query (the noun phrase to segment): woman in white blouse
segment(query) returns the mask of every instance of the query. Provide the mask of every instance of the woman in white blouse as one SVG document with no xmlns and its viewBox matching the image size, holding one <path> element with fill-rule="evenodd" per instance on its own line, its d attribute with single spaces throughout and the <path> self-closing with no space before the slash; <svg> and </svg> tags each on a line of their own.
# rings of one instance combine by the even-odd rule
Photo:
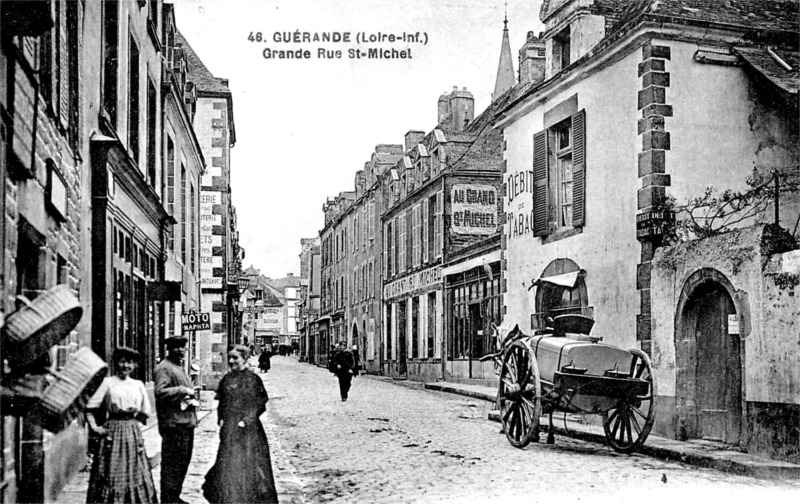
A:
<svg viewBox="0 0 800 504">
<path fill-rule="evenodd" d="M 115 375 L 106 377 L 97 391 L 88 402 L 86 416 L 90 427 L 100 439 L 93 459 L 87 496 L 87 503 L 118 503 L 129 502 L 156 503 L 157 499 L 150 467 L 145 452 L 140 423 L 144 424 L 153 411 L 143 383 L 130 377 L 139 359 L 139 353 L 131 348 L 119 347 L 114 350 L 112 357 Z M 97 421 L 104 416 L 106 420 L 101 424 Z"/>
</svg>

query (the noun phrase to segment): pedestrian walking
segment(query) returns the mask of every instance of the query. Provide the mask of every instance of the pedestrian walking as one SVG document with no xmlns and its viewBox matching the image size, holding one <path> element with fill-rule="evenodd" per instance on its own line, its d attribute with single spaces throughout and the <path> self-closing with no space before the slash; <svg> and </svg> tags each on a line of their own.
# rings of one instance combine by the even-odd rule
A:
<svg viewBox="0 0 800 504">
<path fill-rule="evenodd" d="M 241 345 L 233 345 L 228 351 L 228 362 L 230 370 L 221 380 L 217 391 L 219 400 L 217 412 L 220 429 L 220 443 L 215 463 L 207 474 L 202 488 L 205 498 L 212 503 L 278 503 L 267 438 L 259 418 L 266 410 L 268 395 L 261 379 L 244 366 L 248 348 Z"/>
<path fill-rule="evenodd" d="M 187 502 L 180 498 L 182 487 L 192 456 L 194 441 L 194 431 L 197 424 L 196 408 L 199 404 L 195 397 L 195 390 L 183 367 L 187 338 L 180 336 L 166 338 L 167 357 L 155 369 L 155 394 L 159 433 L 162 438 L 162 456 L 160 489 L 162 502 L 167 504 Z"/>
<path fill-rule="evenodd" d="M 354 360 L 353 373 L 354 376 L 358 376 L 361 370 L 361 366 L 360 357 L 358 351 L 358 346 L 354 344 L 352 347 L 352 352 Z"/>
<path fill-rule="evenodd" d="M 91 429 L 99 438 L 92 462 L 86 503 L 125 503 L 129 502 L 150 503 L 158 502 L 149 463 L 145 452 L 140 423 L 144 424 L 153 412 L 144 385 L 141 381 L 130 377 L 139 359 L 139 353 L 131 348 L 119 347 L 113 351 L 112 358 L 115 374 L 104 379 L 101 385 L 87 403 L 86 417 Z"/>
<path fill-rule="evenodd" d="M 265 373 L 269 371 L 271 367 L 271 357 L 269 353 L 266 348 L 263 348 L 258 360 L 259 364 L 259 369 Z"/>
<path fill-rule="evenodd" d="M 341 399 L 343 401 L 347 401 L 350 388 L 354 372 L 355 361 L 352 352 L 346 348 L 346 345 L 344 341 L 340 342 L 338 351 L 334 353 L 333 360 L 333 364 L 334 372 L 338 379 Z"/>
</svg>

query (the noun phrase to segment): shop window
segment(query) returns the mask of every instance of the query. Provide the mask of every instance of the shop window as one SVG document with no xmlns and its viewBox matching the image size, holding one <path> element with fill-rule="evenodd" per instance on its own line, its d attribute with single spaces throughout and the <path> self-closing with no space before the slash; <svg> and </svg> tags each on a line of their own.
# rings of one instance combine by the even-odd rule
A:
<svg viewBox="0 0 800 504">
<path fill-rule="evenodd" d="M 412 325 L 411 329 L 412 349 L 411 353 L 413 358 L 417 358 L 421 357 L 420 350 L 420 333 L 419 328 L 420 322 L 419 311 L 420 305 L 419 300 L 419 296 L 414 296 L 412 299 Z"/>
<path fill-rule="evenodd" d="M 437 324 L 436 301 L 436 293 L 432 292 L 427 295 L 428 310 L 427 311 L 428 316 L 427 333 L 427 357 L 430 358 L 434 357 L 435 349 L 434 350 L 435 340 L 435 335 Z"/>
</svg>

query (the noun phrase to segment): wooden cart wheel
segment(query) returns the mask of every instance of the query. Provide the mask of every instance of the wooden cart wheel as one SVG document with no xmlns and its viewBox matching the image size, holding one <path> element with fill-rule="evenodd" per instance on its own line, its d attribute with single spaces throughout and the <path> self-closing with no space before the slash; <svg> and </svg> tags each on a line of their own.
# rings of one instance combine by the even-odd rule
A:
<svg viewBox="0 0 800 504">
<path fill-rule="evenodd" d="M 522 340 L 517 340 L 504 352 L 498 395 L 500 406 L 500 416 L 504 432 L 510 443 L 517 448 L 523 448 L 533 441 L 538 441 L 539 431 L 539 422 L 541 414 L 541 384 L 538 366 L 534 355 L 528 343 Z"/>
<path fill-rule="evenodd" d="M 632 359 L 629 377 L 646 380 L 649 384 L 647 393 L 643 395 L 636 395 L 620 399 L 616 406 L 603 413 L 603 425 L 607 441 L 615 451 L 622 453 L 633 453 L 641 448 L 648 436 L 654 422 L 656 410 L 656 383 L 651 362 L 648 356 L 642 351 L 638 349 L 631 349 Z"/>
</svg>

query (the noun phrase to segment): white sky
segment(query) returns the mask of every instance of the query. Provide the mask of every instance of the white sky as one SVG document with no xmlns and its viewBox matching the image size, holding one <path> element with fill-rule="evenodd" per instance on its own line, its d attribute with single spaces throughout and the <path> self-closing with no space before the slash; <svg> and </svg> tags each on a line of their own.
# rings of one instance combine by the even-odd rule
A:
<svg viewBox="0 0 800 504">
<path fill-rule="evenodd" d="M 404 134 L 411 129 L 430 131 L 436 124 L 436 107 L 439 94 L 451 91 L 454 86 L 465 87 L 474 94 L 476 115 L 489 104 L 495 81 L 502 38 L 504 1 L 496 0 L 174 0 L 178 27 L 213 75 L 230 79 L 237 139 L 231 157 L 233 203 L 237 210 L 241 244 L 246 250 L 245 267 L 252 264 L 268 277 L 283 277 L 289 272 L 299 273 L 300 238 L 317 236 L 325 221 L 321 208 L 328 197 L 353 189 L 355 172 L 363 167 L 378 143 L 402 144 Z M 317 31 L 377 33 L 427 32 L 429 44 L 280 44 L 272 41 L 273 32 Z M 515 66 L 527 31 L 542 31 L 538 16 L 541 0 L 508 0 L 510 42 Z M 380 47 L 401 49 L 411 45 L 412 60 L 347 59 L 347 49 Z M 306 48 L 313 51 L 311 60 L 266 60 L 261 55 L 265 47 L 287 50 Z M 342 60 L 316 59 L 316 48 L 342 49 Z M 249 34 L 260 31 L 268 42 L 248 42 Z"/>
</svg>

